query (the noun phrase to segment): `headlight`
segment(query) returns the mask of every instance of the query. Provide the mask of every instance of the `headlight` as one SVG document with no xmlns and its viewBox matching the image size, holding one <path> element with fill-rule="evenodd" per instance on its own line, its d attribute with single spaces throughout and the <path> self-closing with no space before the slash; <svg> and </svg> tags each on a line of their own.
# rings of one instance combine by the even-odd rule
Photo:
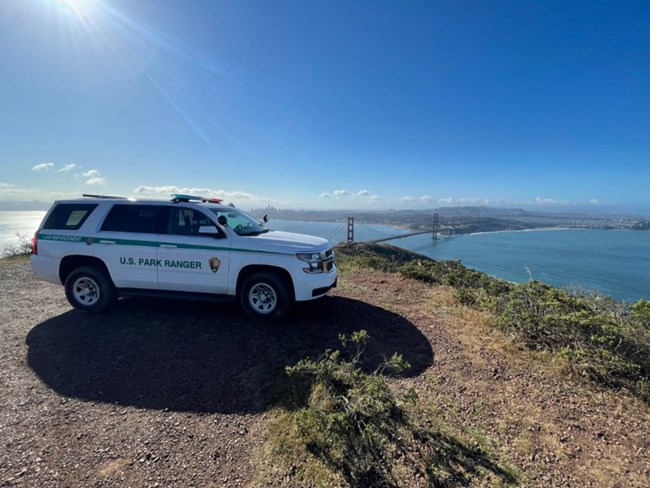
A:
<svg viewBox="0 0 650 488">
<path fill-rule="evenodd" d="M 296 257 L 301 260 L 307 263 L 308 267 L 301 268 L 307 273 L 322 273 L 330 269 L 327 269 L 323 260 L 323 254 L 319 252 L 300 252 L 296 253 Z M 331 266 L 328 267 L 331 269 Z"/>
<path fill-rule="evenodd" d="M 296 253 L 296 257 L 301 260 L 309 262 L 316 262 L 321 260 L 321 257 L 320 253 Z"/>
</svg>

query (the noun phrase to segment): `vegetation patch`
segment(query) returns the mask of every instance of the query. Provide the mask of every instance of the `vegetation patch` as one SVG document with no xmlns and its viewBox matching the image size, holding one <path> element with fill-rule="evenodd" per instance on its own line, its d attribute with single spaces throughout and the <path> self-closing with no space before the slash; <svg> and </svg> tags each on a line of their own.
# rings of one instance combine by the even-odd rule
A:
<svg viewBox="0 0 650 488">
<path fill-rule="evenodd" d="M 400 373 L 409 366 L 399 354 L 394 354 L 373 371 L 367 373 L 362 366 L 362 356 L 369 336 L 364 330 L 340 337 L 344 350 L 329 350 L 316 359 L 305 359 L 285 369 L 297 394 L 285 405 L 276 410 L 268 428 L 266 442 L 257 461 L 259 475 L 258 484 L 266 486 L 281 478 L 283 486 L 352 486 L 356 487 L 441 486 L 465 485 L 474 477 L 492 476 L 505 484 L 517 483 L 517 479 L 512 471 L 499 467 L 481 446 L 471 447 L 460 439 L 445 432 L 430 415 L 425 415 L 418 407 L 419 400 L 413 390 L 400 394 L 393 392 L 386 375 Z"/>
<path fill-rule="evenodd" d="M 568 359 L 574 372 L 612 388 L 624 388 L 646 401 L 650 401 L 650 302 L 642 300 L 631 306 L 602 295 L 590 293 L 573 293 L 533 281 L 522 284 L 513 284 L 467 268 L 458 261 L 438 261 L 388 245 L 368 244 L 361 243 L 337 248 L 338 259 L 345 265 L 353 264 L 399 273 L 406 277 L 424 282 L 452 286 L 460 302 L 477 309 L 490 312 L 494 315 L 493 325 L 512 335 L 517 342 L 528 349 L 548 351 Z"/>
<path fill-rule="evenodd" d="M 10 257 L 27 256 L 31 255 L 33 247 L 31 239 L 27 236 L 23 234 L 17 233 L 16 236 L 18 240 L 17 242 L 8 243 L 3 245 L 2 249 L 0 251 L 0 255 L 6 258 Z"/>
</svg>

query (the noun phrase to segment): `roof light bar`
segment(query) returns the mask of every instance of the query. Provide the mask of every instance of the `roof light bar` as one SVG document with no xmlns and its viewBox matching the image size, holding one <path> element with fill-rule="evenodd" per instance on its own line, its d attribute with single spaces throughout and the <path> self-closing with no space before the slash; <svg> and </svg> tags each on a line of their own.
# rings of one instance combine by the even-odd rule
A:
<svg viewBox="0 0 650 488">
<path fill-rule="evenodd" d="M 193 201 L 207 203 L 222 203 L 224 200 L 217 198 L 209 198 L 200 196 L 184 194 L 171 194 L 172 199 L 171 201 L 176 203 L 181 202 L 189 202 Z"/>
</svg>

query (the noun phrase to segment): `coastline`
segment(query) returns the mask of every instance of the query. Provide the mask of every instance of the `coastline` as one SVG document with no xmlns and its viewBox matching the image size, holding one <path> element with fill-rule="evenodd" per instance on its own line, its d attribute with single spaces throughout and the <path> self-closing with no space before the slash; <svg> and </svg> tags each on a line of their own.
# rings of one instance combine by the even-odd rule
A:
<svg viewBox="0 0 650 488">
<path fill-rule="evenodd" d="M 487 231 L 473 232 L 464 234 L 443 235 L 439 237 L 450 237 L 478 235 L 490 234 L 511 233 L 537 232 L 542 231 L 577 231 L 600 230 L 607 230 L 605 229 L 590 229 L 586 228 L 566 227 L 538 227 L 540 228 L 522 229 L 503 230 Z M 615 228 L 610 230 L 616 230 Z"/>
</svg>

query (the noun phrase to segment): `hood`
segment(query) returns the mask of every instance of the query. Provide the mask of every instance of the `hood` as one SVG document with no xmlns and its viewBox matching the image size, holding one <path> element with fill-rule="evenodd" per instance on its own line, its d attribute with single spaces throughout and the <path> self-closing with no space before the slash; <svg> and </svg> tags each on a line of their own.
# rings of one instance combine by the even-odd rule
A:
<svg viewBox="0 0 650 488">
<path fill-rule="evenodd" d="M 323 251 L 332 247 L 328 240 L 318 237 L 309 235 L 280 231 L 269 231 L 269 232 L 254 236 L 243 236 L 239 238 L 246 241 L 255 247 L 264 246 L 285 248 L 289 252 L 294 252 L 314 250 Z"/>
</svg>

